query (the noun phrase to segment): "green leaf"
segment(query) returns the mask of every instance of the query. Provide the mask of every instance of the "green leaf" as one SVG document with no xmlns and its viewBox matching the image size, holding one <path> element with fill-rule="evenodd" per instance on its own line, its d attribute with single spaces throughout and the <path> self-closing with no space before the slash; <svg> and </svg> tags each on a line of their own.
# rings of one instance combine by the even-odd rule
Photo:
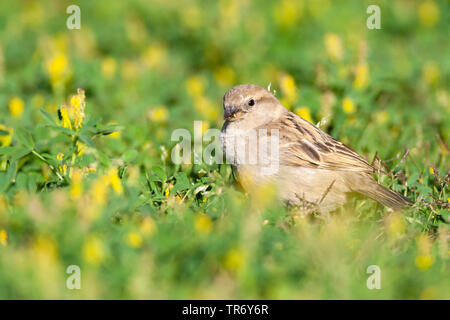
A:
<svg viewBox="0 0 450 320">
<path fill-rule="evenodd" d="M 135 160 L 139 154 L 137 150 L 128 150 L 123 154 L 122 159 L 126 162 L 133 162 L 133 160 Z"/>
<path fill-rule="evenodd" d="M 176 183 L 174 187 L 174 188 L 170 191 L 174 193 L 179 191 L 183 191 L 189 189 L 191 185 L 185 173 L 183 172 L 177 172 L 179 173 L 175 174 Z"/>
<path fill-rule="evenodd" d="M 0 156 L 6 155 L 6 156 L 10 155 L 14 152 L 16 148 L 9 146 L 2 146 L 4 147 L 0 147 Z"/>
<path fill-rule="evenodd" d="M 94 145 L 93 141 L 89 135 L 84 132 L 80 132 L 78 136 L 79 140 L 88 146 L 91 147 L 95 146 Z"/>
<path fill-rule="evenodd" d="M 15 133 L 15 136 L 19 143 L 20 143 L 24 146 L 30 149 L 33 149 L 34 147 L 34 141 L 32 136 L 30 132 L 22 128 L 18 128 Z"/>
<path fill-rule="evenodd" d="M 163 168 L 159 166 L 153 166 L 152 169 L 152 173 L 151 171 L 150 177 L 152 181 L 157 181 L 164 182 L 167 180 L 167 176 Z"/>
<path fill-rule="evenodd" d="M 7 136 L 11 133 L 8 131 L 0 129 L 0 136 Z"/>
<path fill-rule="evenodd" d="M 55 122 L 51 115 L 49 113 L 42 109 L 39 110 L 46 121 L 49 125 L 55 125 Z"/>
<path fill-rule="evenodd" d="M 32 149 L 26 147 L 22 147 L 20 148 L 16 147 L 15 149 L 14 147 L 14 152 L 11 153 L 12 162 L 18 160 L 23 157 L 31 153 Z"/>
<path fill-rule="evenodd" d="M 48 125 L 48 127 L 49 127 L 56 130 L 61 132 L 69 136 L 73 136 L 76 135 L 76 132 L 70 129 L 59 126 L 53 125 Z"/>
</svg>

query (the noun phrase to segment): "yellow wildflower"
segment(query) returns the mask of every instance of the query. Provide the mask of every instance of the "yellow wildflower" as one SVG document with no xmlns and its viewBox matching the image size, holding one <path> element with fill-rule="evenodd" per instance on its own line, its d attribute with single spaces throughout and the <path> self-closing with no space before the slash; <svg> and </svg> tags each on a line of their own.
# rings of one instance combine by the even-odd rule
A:
<svg viewBox="0 0 450 320">
<path fill-rule="evenodd" d="M 369 81 L 369 68 L 367 63 L 366 62 L 362 62 L 357 65 L 355 69 L 355 75 L 353 85 L 356 89 L 361 89 L 366 87 Z"/>
<path fill-rule="evenodd" d="M 435 2 L 430 0 L 428 0 L 421 3 L 418 8 L 418 13 L 421 24 L 427 27 L 431 27 L 435 25 L 440 19 L 440 13 L 439 8 Z"/>
<path fill-rule="evenodd" d="M 284 96 L 287 101 L 289 105 L 287 106 L 288 108 L 293 105 L 297 101 L 298 93 L 298 89 L 292 76 L 287 74 L 282 74 L 280 78 L 280 86 Z"/>
<path fill-rule="evenodd" d="M 303 106 L 295 109 L 295 113 L 304 119 L 312 123 L 313 121 L 310 112 L 309 108 L 305 106 Z"/>
<path fill-rule="evenodd" d="M 125 60 L 122 64 L 121 74 L 123 79 L 126 80 L 133 80 L 137 78 L 139 74 L 139 68 L 136 62 L 134 61 L 129 60 Z"/>
<path fill-rule="evenodd" d="M 224 264 L 225 268 L 231 271 L 238 271 L 244 267 L 245 263 L 245 259 L 244 255 L 242 251 L 238 249 L 230 249 L 225 256 L 224 260 Z"/>
<path fill-rule="evenodd" d="M 204 94 L 205 86 L 204 82 L 201 76 L 197 75 L 191 77 L 186 80 L 186 87 L 188 92 L 191 97 L 196 97 L 201 96 Z"/>
<path fill-rule="evenodd" d="M 120 178 L 119 177 L 117 173 L 117 169 L 118 168 L 114 167 L 109 170 L 108 175 L 111 186 L 115 193 L 119 195 L 123 193 L 123 189 Z"/>
<path fill-rule="evenodd" d="M 72 127 L 70 119 L 68 113 L 67 108 L 66 106 L 62 106 L 59 110 L 60 111 L 61 123 L 64 128 L 72 129 Z"/>
<path fill-rule="evenodd" d="M 429 173 L 432 175 L 434 175 L 434 168 L 433 167 L 429 167 Z"/>
<path fill-rule="evenodd" d="M 333 33 L 327 33 L 325 36 L 325 46 L 327 54 L 331 60 L 335 62 L 341 60 L 343 56 L 344 52 L 341 38 L 337 35 Z"/>
<path fill-rule="evenodd" d="M 173 185 L 171 184 L 169 184 L 166 189 L 164 193 L 165 197 L 169 197 L 171 189 L 173 188 Z"/>
<path fill-rule="evenodd" d="M 107 199 L 107 189 L 109 185 L 109 177 L 104 175 L 94 181 L 92 186 L 91 193 L 93 197 L 93 201 L 95 206 L 99 205 L 103 205 L 106 203 Z"/>
<path fill-rule="evenodd" d="M 420 296 L 420 300 L 436 300 L 438 299 L 438 295 L 436 291 L 436 287 L 432 286 L 425 288 L 422 292 Z"/>
<path fill-rule="evenodd" d="M 80 142 L 78 142 L 77 145 L 76 155 L 79 156 L 83 155 L 84 153 L 87 148 L 88 147 L 84 144 Z"/>
<path fill-rule="evenodd" d="M 9 110 L 11 115 L 15 118 L 20 118 L 22 115 L 23 114 L 25 105 L 23 100 L 21 98 L 17 97 L 14 97 L 10 100 L 9 105 Z"/>
<path fill-rule="evenodd" d="M 47 62 L 47 70 L 50 76 L 51 80 L 59 80 L 62 76 L 68 65 L 68 62 L 67 57 L 62 53 L 60 52 L 56 54 Z"/>
<path fill-rule="evenodd" d="M 219 115 L 218 110 L 213 102 L 209 99 L 203 96 L 196 96 L 198 97 L 194 97 L 194 106 L 196 110 L 200 112 L 203 117 L 210 121 L 216 121 Z"/>
<path fill-rule="evenodd" d="M 388 230 L 389 234 L 395 237 L 397 237 L 401 235 L 405 232 L 406 228 L 406 226 L 402 216 L 398 214 L 392 214 L 388 222 Z"/>
<path fill-rule="evenodd" d="M 140 225 L 140 230 L 143 235 L 148 236 L 153 235 L 156 230 L 156 224 L 154 220 L 150 217 L 147 217 L 143 219 Z"/>
<path fill-rule="evenodd" d="M 91 235 L 86 241 L 83 246 L 82 250 L 84 259 L 89 263 L 95 266 L 96 266 L 102 263 L 105 257 L 105 252 L 103 243 L 100 238 Z"/>
<path fill-rule="evenodd" d="M 375 115 L 375 121 L 381 124 L 388 122 L 389 118 L 389 113 L 385 110 L 384 110 L 377 112 Z"/>
<path fill-rule="evenodd" d="M 57 158 L 58 162 L 58 171 L 63 175 L 65 175 L 67 171 L 67 165 L 63 162 L 64 158 L 64 154 L 63 153 L 59 153 L 56 158 Z"/>
<path fill-rule="evenodd" d="M 276 22 L 281 28 L 288 29 L 293 27 L 299 20 L 303 12 L 303 3 L 295 0 L 282 0 L 282 2 L 277 4 L 275 8 L 274 14 Z"/>
<path fill-rule="evenodd" d="M 197 232 L 201 234 L 205 235 L 210 233 L 212 228 L 212 221 L 208 216 L 204 214 L 199 214 L 201 215 L 197 215 L 195 219 L 194 226 Z"/>
<path fill-rule="evenodd" d="M 425 254 L 427 255 L 420 255 L 416 256 L 415 261 L 416 266 L 421 270 L 424 271 L 430 268 L 433 263 L 434 263 L 434 258 L 429 254 Z"/>
<path fill-rule="evenodd" d="M 229 67 L 225 66 L 222 66 L 215 71 L 214 74 L 215 79 L 218 84 L 223 87 L 228 87 L 232 85 L 234 83 L 235 79 L 235 74 L 233 70 Z"/>
<path fill-rule="evenodd" d="M 143 240 L 141 235 L 137 232 L 129 232 L 126 236 L 126 241 L 127 243 L 130 247 L 137 248 L 141 247 Z"/>
<path fill-rule="evenodd" d="M 439 67 L 437 65 L 434 61 L 429 61 L 423 66 L 422 73 L 422 77 L 423 81 L 430 85 L 433 85 L 437 83 L 440 77 Z"/>
<path fill-rule="evenodd" d="M 147 48 L 143 55 L 143 60 L 146 65 L 150 68 L 154 68 L 159 66 L 165 61 L 167 54 L 167 49 L 165 45 L 161 43 L 157 43 Z"/>
<path fill-rule="evenodd" d="M 103 59 L 101 63 L 101 72 L 104 78 L 108 79 L 112 79 L 114 76 L 116 72 L 117 66 L 116 61 L 114 58 L 110 57 L 107 57 Z"/>
<path fill-rule="evenodd" d="M 72 199 L 76 200 L 80 198 L 82 193 L 82 174 L 81 170 L 77 169 L 76 168 L 73 172 L 71 182 L 71 187 L 70 192 Z"/>
<path fill-rule="evenodd" d="M 6 231 L 7 230 L 1 229 L 0 232 L 0 244 L 4 246 L 6 246 L 8 243 L 8 235 Z"/>
<path fill-rule="evenodd" d="M 352 99 L 348 97 L 345 97 L 342 102 L 342 108 L 344 112 L 344 113 L 348 114 L 352 114 L 356 112 L 356 107 Z"/>
<path fill-rule="evenodd" d="M 185 7 L 180 13 L 182 14 L 181 19 L 182 21 L 188 28 L 195 29 L 199 28 L 202 24 L 203 21 L 205 21 L 203 17 L 203 12 L 198 6 L 193 3 L 189 6 Z"/>
<path fill-rule="evenodd" d="M 168 117 L 168 108 L 162 105 L 155 108 L 151 108 L 148 113 L 149 119 L 154 122 L 159 123 L 163 123 L 167 121 Z"/>
<path fill-rule="evenodd" d="M 79 130 L 82 126 L 82 122 L 84 121 L 85 115 L 84 111 L 85 109 L 85 93 L 83 89 L 79 88 L 77 90 L 77 94 L 71 97 L 70 103 L 71 107 L 70 109 L 71 113 L 71 115 L 70 115 L 73 120 L 74 127 Z"/>
<path fill-rule="evenodd" d="M 12 137 L 14 130 L 1 124 L 0 125 L 0 131 L 4 131 L 5 133 L 0 134 L 0 146 L 9 146 L 11 143 Z"/>
</svg>

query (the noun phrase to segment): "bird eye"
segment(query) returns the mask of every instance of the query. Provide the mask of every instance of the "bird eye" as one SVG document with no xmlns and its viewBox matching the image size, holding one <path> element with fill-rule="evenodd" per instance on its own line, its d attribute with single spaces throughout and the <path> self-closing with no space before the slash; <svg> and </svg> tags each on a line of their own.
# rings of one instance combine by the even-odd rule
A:
<svg viewBox="0 0 450 320">
<path fill-rule="evenodd" d="M 250 106 L 253 106 L 255 103 L 254 99 L 250 99 L 248 102 L 249 107 Z"/>
</svg>

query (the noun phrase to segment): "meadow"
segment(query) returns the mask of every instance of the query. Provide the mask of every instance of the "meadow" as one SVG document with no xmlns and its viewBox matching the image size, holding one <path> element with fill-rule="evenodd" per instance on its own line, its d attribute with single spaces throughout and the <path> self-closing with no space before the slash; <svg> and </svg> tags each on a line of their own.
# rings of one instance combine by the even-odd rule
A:
<svg viewBox="0 0 450 320">
<path fill-rule="evenodd" d="M 81 13 L 81 28 L 71 30 L 66 27 L 68 1 L 0 1 L 0 299 L 450 299 L 449 199 L 450 77 L 449 40 L 450 2 L 442 0 L 406 1 L 376 1 L 381 10 L 381 29 L 368 30 L 366 8 L 375 1 L 282 0 L 274 3 L 245 0 L 206 1 L 184 0 L 76 1 Z M 328 216 L 283 207 L 275 199 L 273 189 L 263 186 L 248 195 L 238 185 L 229 164 L 173 164 L 170 154 L 179 142 L 170 140 L 173 130 L 183 128 L 193 132 L 193 121 L 202 121 L 202 131 L 223 126 L 222 96 L 230 87 L 243 83 L 252 83 L 273 89 L 283 105 L 356 150 L 388 174 L 375 177 L 383 184 L 414 200 L 414 206 L 403 212 L 391 212 L 370 199 L 358 198 Z M 72 288 L 68 280 L 74 269 L 75 265 L 81 276 L 81 289 Z M 369 289 L 374 268 L 379 270 L 380 288 Z"/>
</svg>

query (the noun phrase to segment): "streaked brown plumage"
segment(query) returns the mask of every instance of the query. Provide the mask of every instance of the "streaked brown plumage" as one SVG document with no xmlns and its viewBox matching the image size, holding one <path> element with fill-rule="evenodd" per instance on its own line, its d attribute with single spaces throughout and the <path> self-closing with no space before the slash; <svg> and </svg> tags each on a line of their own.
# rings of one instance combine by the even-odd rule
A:
<svg viewBox="0 0 450 320">
<path fill-rule="evenodd" d="M 233 87 L 224 96 L 225 123 L 222 129 L 223 136 L 222 147 L 227 157 L 231 154 L 232 159 L 228 159 L 234 164 L 239 182 L 247 189 L 253 187 L 247 180 L 257 183 L 269 182 L 274 183 L 278 186 L 280 199 L 292 205 L 301 205 L 308 204 L 315 207 L 321 212 L 327 212 L 344 204 L 350 194 L 355 193 L 367 196 L 397 211 L 411 203 L 407 198 L 379 184 L 370 175 L 376 172 L 375 168 L 353 150 L 324 132 L 314 125 L 283 107 L 277 99 L 267 89 L 251 84 L 246 84 Z M 230 148 L 235 148 L 225 138 L 234 135 L 238 135 L 255 129 L 267 129 L 269 136 L 272 129 L 279 129 L 279 170 L 271 175 L 261 174 L 261 163 L 248 164 L 233 155 Z"/>
</svg>

